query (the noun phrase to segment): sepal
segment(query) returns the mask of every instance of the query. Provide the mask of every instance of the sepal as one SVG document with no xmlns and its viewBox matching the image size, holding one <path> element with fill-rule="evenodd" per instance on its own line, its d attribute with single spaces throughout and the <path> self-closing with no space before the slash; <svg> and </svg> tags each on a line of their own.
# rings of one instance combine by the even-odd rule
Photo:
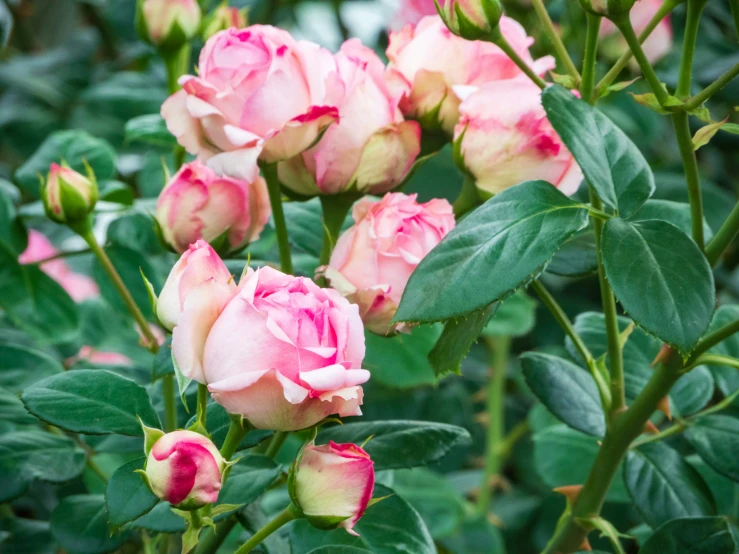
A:
<svg viewBox="0 0 739 554">
<path fill-rule="evenodd" d="M 148 456 L 154 444 L 165 434 L 162 430 L 146 426 L 140 418 L 138 418 L 141 426 L 144 432 L 144 453 Z"/>
</svg>

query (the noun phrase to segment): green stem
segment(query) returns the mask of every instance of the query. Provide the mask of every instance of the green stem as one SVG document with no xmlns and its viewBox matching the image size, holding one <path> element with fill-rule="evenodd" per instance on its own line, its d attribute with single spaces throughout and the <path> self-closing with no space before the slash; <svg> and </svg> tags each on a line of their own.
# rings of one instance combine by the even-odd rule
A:
<svg viewBox="0 0 739 554">
<path fill-rule="evenodd" d="M 197 408 L 197 420 L 204 428 L 206 425 L 207 402 L 208 398 L 208 390 L 207 385 L 202 384 L 198 383 Z"/>
<path fill-rule="evenodd" d="M 266 180 L 278 244 L 281 269 L 286 274 L 293 274 L 293 269 L 291 255 L 291 251 L 288 236 L 288 232 L 283 209 L 280 187 L 276 163 L 261 165 L 262 172 Z"/>
<path fill-rule="evenodd" d="M 715 266 L 723 254 L 739 232 L 739 203 L 737 203 L 718 231 L 708 243 L 705 248 L 705 254 L 711 266 Z"/>
<path fill-rule="evenodd" d="M 273 436 L 265 453 L 266 456 L 270 458 L 275 458 L 284 442 L 289 434 L 288 432 L 278 431 Z"/>
<path fill-rule="evenodd" d="M 736 320 L 720 328 L 704 337 L 698 344 L 685 365 L 688 366 L 692 365 L 698 357 L 714 346 L 730 337 L 739 331 L 739 320 Z"/>
<path fill-rule="evenodd" d="M 729 0 L 730 7 L 734 21 L 734 26 L 737 33 L 739 36 L 739 0 Z"/>
<path fill-rule="evenodd" d="M 224 442 L 220 450 L 222 457 L 226 460 L 230 460 L 236 451 L 240 442 L 248 432 L 248 428 L 242 427 L 241 415 L 231 415 L 231 422 Z"/>
<path fill-rule="evenodd" d="M 606 326 L 610 374 L 611 378 L 611 413 L 616 414 L 625 407 L 625 393 L 623 355 L 620 340 L 620 330 L 618 324 L 616 304 L 614 296 L 607 279 L 602 257 L 601 240 L 604 222 L 596 217 L 591 217 L 597 247 L 596 252 L 598 274 L 601 293 L 601 297 Z M 600 211 L 603 207 L 602 202 L 591 185 L 590 190 L 591 205 Z"/>
<path fill-rule="evenodd" d="M 642 45 L 659 24 L 676 6 L 680 4 L 683 0 L 665 0 L 658 9 L 637 38 Z M 633 55 L 630 49 L 627 49 L 619 58 L 614 65 L 599 82 L 596 87 L 596 96 L 599 97 L 603 95 L 606 90 L 624 69 Z"/>
<path fill-rule="evenodd" d="M 86 460 L 87 467 L 100 477 L 103 482 L 107 483 L 109 478 L 108 476 L 97 463 L 93 460 L 91 455 L 88 453 Z"/>
<path fill-rule="evenodd" d="M 232 516 L 216 524 L 215 529 L 209 528 L 204 531 L 193 554 L 213 554 L 218 550 L 237 523 L 236 517 Z"/>
<path fill-rule="evenodd" d="M 461 190 L 453 205 L 453 210 L 454 214 L 457 219 L 474 209 L 480 204 L 480 199 L 474 179 L 465 173 Z"/>
<path fill-rule="evenodd" d="M 498 27 L 496 27 L 491 34 L 491 41 L 499 47 L 521 70 L 525 74 L 538 86 L 543 90 L 548 84 L 536 74 L 533 70 L 518 54 L 509 44 Z"/>
<path fill-rule="evenodd" d="M 675 95 L 678 99 L 683 100 L 690 96 L 691 89 L 692 71 L 695 50 L 699 28 L 700 17 L 707 0 L 687 0 L 687 15 L 683 39 L 683 45 L 681 62 L 678 79 L 678 82 Z"/>
<path fill-rule="evenodd" d="M 613 19 L 614 24 L 618 27 L 624 37 L 646 80 L 660 105 L 664 105 L 670 96 L 661 83 L 648 60 L 636 35 L 629 18 L 628 13 L 618 18 Z"/>
<path fill-rule="evenodd" d="M 323 240 L 319 260 L 319 264 L 322 266 L 328 265 L 331 254 L 341 232 L 342 227 L 347 216 L 355 200 L 359 198 L 359 194 L 345 193 L 344 194 L 326 195 L 320 195 L 323 217 Z"/>
<path fill-rule="evenodd" d="M 536 280 L 531 283 L 531 287 L 550 312 L 560 326 L 570 338 L 582 357 L 586 365 L 590 366 L 593 360 L 592 354 L 575 329 L 572 323 L 567 315 L 548 290 L 544 286 L 540 280 Z"/>
<path fill-rule="evenodd" d="M 538 17 L 544 28 L 544 31 L 554 47 L 557 58 L 568 74 L 577 82 L 581 81 L 581 77 L 569 54 L 544 5 L 543 0 L 532 0 L 533 5 Z"/>
<path fill-rule="evenodd" d="M 287 523 L 299 517 L 300 517 L 291 503 L 290 505 L 262 528 L 258 531 L 238 549 L 233 554 L 246 554 L 250 552 L 259 544 L 278 529 Z"/>
<path fill-rule="evenodd" d="M 509 458 L 515 445 L 525 436 L 530 432 L 530 425 L 528 419 L 524 419 L 515 426 L 510 431 L 499 444 L 497 452 L 498 457 L 504 462 Z"/>
<path fill-rule="evenodd" d="M 696 154 L 693 146 L 687 113 L 683 112 L 672 113 L 672 121 L 685 171 L 691 216 L 692 237 L 702 251 L 704 248 L 703 203 Z"/>
<path fill-rule="evenodd" d="M 88 254 L 92 252 L 90 248 L 84 248 L 79 250 L 59 252 L 54 255 L 48 257 L 32 263 L 35 265 L 42 265 L 48 262 L 69 257 L 80 255 Z"/>
<path fill-rule="evenodd" d="M 550 542 L 541 554 L 569 553 L 578 551 L 588 532 L 577 523 L 578 518 L 597 516 L 600 512 L 609 488 L 623 458 L 632 442 L 642 433 L 644 425 L 655 410 L 660 400 L 664 398 L 680 376 L 679 368 L 671 364 L 663 364 L 656 369 L 647 384 L 629 409 L 615 418 L 611 427 L 607 432 L 587 479 L 574 504 L 570 513 L 566 514 Z"/>
<path fill-rule="evenodd" d="M 739 63 L 737 63 L 724 74 L 702 91 L 689 99 L 684 104 L 685 110 L 689 111 L 698 107 L 726 86 L 730 82 L 739 75 Z"/>
<path fill-rule="evenodd" d="M 179 88 L 178 79 L 189 71 L 191 52 L 191 44 L 188 42 L 175 52 L 160 53 L 165 63 L 167 75 L 167 85 L 169 94 L 175 93 Z"/>
<path fill-rule="evenodd" d="M 586 41 L 582 71 L 582 80 L 580 90 L 583 100 L 592 104 L 594 97 L 595 70 L 597 54 L 598 36 L 602 17 L 597 15 L 586 13 L 587 20 Z"/>
<path fill-rule="evenodd" d="M 477 502 L 477 511 L 481 514 L 486 514 L 492 497 L 493 489 L 492 479 L 500 474 L 503 463 L 500 453 L 501 447 L 504 440 L 504 392 L 510 346 L 510 337 L 492 337 L 488 341 L 491 348 L 491 357 L 490 378 L 488 386 L 487 415 L 487 430 L 485 464 Z"/>
<path fill-rule="evenodd" d="M 162 393 L 164 401 L 164 427 L 166 432 L 171 432 L 177 429 L 177 419 L 176 396 L 174 377 L 174 374 L 167 374 L 162 379 Z"/>
</svg>

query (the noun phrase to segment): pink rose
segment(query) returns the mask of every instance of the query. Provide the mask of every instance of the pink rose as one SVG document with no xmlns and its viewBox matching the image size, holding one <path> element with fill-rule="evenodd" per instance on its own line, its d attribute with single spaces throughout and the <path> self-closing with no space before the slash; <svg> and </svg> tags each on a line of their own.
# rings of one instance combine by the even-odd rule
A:
<svg viewBox="0 0 739 554">
<path fill-rule="evenodd" d="M 390 61 L 388 66 L 389 78 L 403 96 L 399 106 L 405 115 L 420 120 L 425 128 L 439 127 L 451 135 L 458 120 L 460 99 L 455 93 L 453 87 L 459 85 L 478 85 L 517 78 L 527 79 L 520 70 L 499 47 L 489 42 L 465 40 L 454 35 L 447 29 L 440 17 L 424 17 L 415 27 L 408 26 L 400 32 L 391 33 L 387 55 Z M 514 20 L 504 16 L 498 24 L 503 35 L 517 53 L 540 75 L 555 67 L 554 59 L 549 55 L 534 61 L 527 49 L 533 44 L 533 38 L 528 37 L 523 27 Z"/>
<path fill-rule="evenodd" d="M 88 298 L 99 296 L 99 289 L 95 281 L 86 275 L 73 272 L 62 258 L 42 263 L 39 268 L 50 277 L 60 284 L 75 302 L 81 302 Z M 18 261 L 22 264 L 31 264 L 56 255 L 58 252 L 44 235 L 38 231 L 31 229 L 28 233 L 28 244 L 26 249 L 19 257 Z"/>
<path fill-rule="evenodd" d="M 183 254 L 173 267 L 162 289 L 157 301 L 157 316 L 161 324 L 170 331 L 177 325 L 191 293 L 194 299 L 189 302 L 198 304 L 210 296 L 215 290 L 226 296 L 233 296 L 236 292 L 236 286 L 230 273 L 221 259 L 209 244 L 202 240 L 193 243 Z M 197 290 L 199 294 L 192 294 Z"/>
<path fill-rule="evenodd" d="M 133 362 L 129 357 L 117 352 L 111 351 L 103 351 L 97 350 L 91 346 L 84 344 L 76 355 L 67 359 L 66 363 L 70 365 L 83 361 L 93 364 L 128 366 L 132 366 Z"/>
<path fill-rule="evenodd" d="M 161 112 L 170 131 L 190 153 L 196 154 L 216 171 L 251 182 L 257 177 L 256 159 L 272 162 L 291 158 L 311 146 L 325 129 L 339 117 L 336 106 L 325 103 L 327 81 L 335 76 L 335 64 L 331 53 L 315 44 L 305 41 L 296 41 L 285 31 L 270 26 L 254 25 L 244 29 L 230 29 L 217 33 L 207 41 L 200 55 L 198 76 L 184 76 L 179 80 L 183 88 L 163 103 Z"/>
<path fill-rule="evenodd" d="M 339 107 L 340 121 L 329 127 L 317 145 L 288 161 L 278 164 L 281 182 L 298 193 L 306 195 L 340 193 L 350 188 L 373 194 L 382 193 L 398 185 L 407 174 L 420 150 L 420 128 L 417 122 L 405 121 L 398 107 L 399 98 L 391 93 L 385 80 L 383 63 L 372 50 L 362 45 L 357 38 L 344 43 L 335 58 L 338 74 L 329 91 L 330 102 Z"/>
<path fill-rule="evenodd" d="M 268 220 L 271 210 L 265 181 L 259 175 L 251 182 L 218 175 L 211 169 L 198 161 L 194 161 L 183 166 L 166 185 L 159 197 L 156 209 L 156 218 L 167 243 L 180 253 L 186 251 L 189 245 L 200 239 L 213 243 L 219 251 L 230 252 L 239 250 L 258 237 Z"/>
<path fill-rule="evenodd" d="M 145 473 L 150 488 L 157 497 L 179 508 L 192 509 L 215 502 L 221 489 L 224 460 L 215 445 L 206 437 L 192 431 L 181 430 L 165 434 L 156 441 L 149 452 L 145 467 Z"/>
<path fill-rule="evenodd" d="M 310 443 L 303 448 L 290 475 L 288 488 L 293 502 L 313 526 L 323 529 L 342 527 L 352 534 L 357 535 L 352 529 L 365 511 L 373 494 L 375 479 L 373 463 L 368 454 L 360 447 L 353 444 L 338 444 L 331 441 L 326 445 L 316 446 Z"/>
<path fill-rule="evenodd" d="M 476 90 L 457 90 L 459 95 L 469 94 L 460 105 L 461 118 L 455 129 L 454 140 L 459 151 L 463 169 L 475 179 L 478 189 L 492 195 L 521 182 L 540 179 L 550 182 L 567 195 L 575 194 L 582 180 L 582 172 L 572 156 L 550 124 L 541 103 L 541 90 L 532 82 L 522 79 L 505 81 L 483 86 Z"/>
<path fill-rule="evenodd" d="M 333 290 L 320 288 L 309 279 L 292 277 L 268 267 L 262 267 L 243 278 L 238 295 L 227 305 L 207 335 L 203 359 L 203 374 L 214 399 L 230 413 L 240 413 L 257 428 L 287 431 L 305 429 L 333 413 L 342 416 L 361 415 L 362 391 L 360 385 L 368 380 L 369 372 L 360 368 L 365 352 L 363 328 L 357 309 Z M 177 329 L 188 323 L 189 314 L 183 313 L 173 339 L 173 352 L 179 366 Z"/>
<path fill-rule="evenodd" d="M 673 43 L 673 34 L 669 14 L 661 21 L 642 45 L 645 53 L 650 63 L 655 63 L 671 51 Z M 618 29 L 610 20 L 603 18 L 599 34 L 603 41 L 604 53 L 615 59 L 629 49 L 626 42 Z M 643 31 L 662 4 L 662 0 L 638 0 L 632 8 L 629 14 L 630 20 L 637 36 Z M 638 64 L 632 59 L 633 68 L 638 68 Z"/>
<path fill-rule="evenodd" d="M 149 41 L 153 44 L 175 48 L 195 36 L 200 27 L 201 17 L 201 11 L 197 0 L 141 0 L 141 24 L 140 32 L 145 40 Z"/>
<path fill-rule="evenodd" d="M 446 200 L 435 199 L 420 205 L 416 200 L 416 195 L 407 195 L 400 193 L 388 193 L 379 202 L 364 198 L 353 207 L 354 225 L 339 237 L 325 273 L 332 286 L 357 305 L 367 329 L 378 334 L 385 335 L 393 330 L 390 323 L 396 311 L 408 280 L 419 263 L 456 225 L 451 205 Z"/>
</svg>

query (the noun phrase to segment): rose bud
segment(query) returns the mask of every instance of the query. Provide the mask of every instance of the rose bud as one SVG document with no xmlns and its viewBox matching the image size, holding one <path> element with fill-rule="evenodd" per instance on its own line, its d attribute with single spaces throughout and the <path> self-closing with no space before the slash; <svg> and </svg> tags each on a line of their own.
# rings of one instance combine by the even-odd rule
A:
<svg viewBox="0 0 739 554">
<path fill-rule="evenodd" d="M 219 172 L 251 182 L 256 178 L 258 156 L 263 162 L 273 162 L 293 157 L 310 147 L 328 126 L 338 119 L 338 109 L 325 100 L 327 79 L 336 73 L 335 64 L 331 53 L 314 43 L 294 40 L 288 32 L 270 26 L 254 25 L 244 29 L 231 29 L 217 33 L 207 41 L 200 55 L 197 77 L 186 75 L 179 80 L 183 88 L 164 102 L 161 113 L 170 131 L 182 146 Z"/>
<path fill-rule="evenodd" d="M 400 108 L 406 117 L 417 119 L 426 130 L 432 131 L 441 129 L 451 136 L 459 117 L 459 105 L 461 100 L 454 91 L 454 87 L 460 85 L 478 86 L 487 83 L 517 78 L 526 78 L 516 64 L 494 43 L 479 41 L 467 41 L 452 34 L 439 17 L 424 17 L 416 26 L 408 26 L 402 31 L 391 33 L 387 55 L 390 62 L 388 66 L 388 78 L 396 92 L 401 95 Z M 528 49 L 534 43 L 521 25 L 513 19 L 503 16 L 500 21 L 499 28 L 503 36 L 519 56 L 539 75 L 555 67 L 554 59 L 550 55 L 534 61 Z"/>
<path fill-rule="evenodd" d="M 417 122 L 404 120 L 398 106 L 399 98 L 391 93 L 385 80 L 384 65 L 378 56 L 355 38 L 344 43 L 335 58 L 339 77 L 331 84 L 334 90 L 330 91 L 339 108 L 340 121 L 329 127 L 317 145 L 288 161 L 278 164 L 280 179 L 286 186 L 303 195 L 332 194 L 343 192 L 350 188 L 363 193 L 380 194 L 397 186 L 407 174 L 420 151 L 420 128 Z"/>
<path fill-rule="evenodd" d="M 202 323 L 203 312 L 213 309 L 206 305 L 190 311 L 186 305 L 173 336 L 173 356 L 181 371 L 187 375 L 190 370 L 186 366 L 199 358 L 198 344 L 206 344 L 202 358 L 203 378 L 192 374 L 195 379 L 207 384 L 214 400 L 232 414 L 241 414 L 257 428 L 289 431 L 307 428 L 333 413 L 342 416 L 361 415 L 362 391 L 360 385 L 369 379 L 369 372 L 361 368 L 365 350 L 363 327 L 357 308 L 333 290 L 320 288 L 309 279 L 289 276 L 269 267 L 263 267 L 242 277 L 239 294 L 230 301 L 212 326 Z"/>
<path fill-rule="evenodd" d="M 454 34 L 468 40 L 481 40 L 490 39 L 493 30 L 497 27 L 502 15 L 502 9 L 499 0 L 435 0 L 438 12 L 449 30 Z"/>
<path fill-rule="evenodd" d="M 353 444 L 337 444 L 332 441 L 326 445 L 316 446 L 310 443 L 303 448 L 292 468 L 289 476 L 288 489 L 293 503 L 311 524 L 321 529 L 331 529 L 342 527 L 352 534 L 357 535 L 353 528 L 368 506 L 373 493 L 375 479 L 373 462 L 363 449 Z"/>
<path fill-rule="evenodd" d="M 418 203 L 415 195 L 407 195 L 400 193 L 388 193 L 379 202 L 364 198 L 353 207 L 354 225 L 340 236 L 324 274 L 332 286 L 348 299 L 359 306 L 359 311 L 366 328 L 376 334 L 387 335 L 398 329 L 390 325 L 410 276 L 420 262 L 456 225 L 451 205 L 444 199 L 435 199 L 423 204 Z"/>
<path fill-rule="evenodd" d="M 225 2 L 213 10 L 206 18 L 203 25 L 203 31 L 202 35 L 204 40 L 208 39 L 219 31 L 235 28 L 239 29 L 247 26 L 247 8 L 239 9 L 235 7 L 229 7 Z"/>
<path fill-rule="evenodd" d="M 541 103 L 541 90 L 533 83 L 524 79 L 516 79 L 486 85 L 476 90 L 457 91 L 459 95 L 469 94 L 460 106 L 461 118 L 455 129 L 454 139 L 458 166 L 475 180 L 478 190 L 489 196 L 525 181 L 541 179 L 550 182 L 568 196 L 576 192 L 582 180 L 582 171 L 549 122 Z"/>
<path fill-rule="evenodd" d="M 144 470 L 149 487 L 154 495 L 180 509 L 191 510 L 216 501 L 221 487 L 222 473 L 225 465 L 222 456 L 211 440 L 196 432 L 185 430 L 180 430 L 162 435 L 153 445 L 149 451 Z"/>
<path fill-rule="evenodd" d="M 200 28 L 201 18 L 201 11 L 197 0 L 137 0 L 136 27 L 140 37 L 163 50 L 173 51 L 180 47 L 195 36 Z"/>
<path fill-rule="evenodd" d="M 41 185 L 41 197 L 47 216 L 55 222 L 75 226 L 86 222 L 98 199 L 98 187 L 92 170 L 88 167 L 88 177 L 84 176 L 65 165 L 61 166 L 52 162 L 46 182 Z"/>
<path fill-rule="evenodd" d="M 646 40 L 641 44 L 645 54 L 650 63 L 655 63 L 671 51 L 673 43 L 673 33 L 669 15 L 660 21 Z M 629 49 L 623 36 L 614 24 L 609 20 L 603 18 L 599 33 L 603 53 L 614 60 Z M 629 14 L 631 23 L 637 35 L 641 34 L 662 4 L 661 0 L 639 0 L 634 5 Z M 630 62 L 633 69 L 638 69 L 638 63 L 632 58 Z"/>
<path fill-rule="evenodd" d="M 184 165 L 170 180 L 160 194 L 156 208 L 156 218 L 165 241 L 178 253 L 185 252 L 190 244 L 202 239 L 212 244 L 216 250 L 226 253 L 238 251 L 257 238 L 269 219 L 271 211 L 265 180 L 257 176 L 250 182 L 225 176 L 221 177 L 210 168 L 196 160 Z"/>
<path fill-rule="evenodd" d="M 156 304 L 157 308 L 157 317 L 162 325 L 170 331 L 177 325 L 187 300 L 194 291 L 198 291 L 191 301 L 197 304 L 203 303 L 214 296 L 231 298 L 236 294 L 237 288 L 230 273 L 221 259 L 209 244 L 202 240 L 193 243 L 183 254 L 173 267 L 162 289 Z"/>
</svg>

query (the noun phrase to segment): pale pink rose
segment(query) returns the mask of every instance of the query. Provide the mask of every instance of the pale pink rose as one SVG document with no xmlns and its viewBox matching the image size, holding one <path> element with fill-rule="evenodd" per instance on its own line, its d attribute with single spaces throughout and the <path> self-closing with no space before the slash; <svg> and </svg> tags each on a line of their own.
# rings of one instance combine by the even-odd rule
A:
<svg viewBox="0 0 739 554">
<path fill-rule="evenodd" d="M 422 19 L 415 27 L 408 26 L 402 30 L 391 34 L 387 55 L 390 61 L 388 68 L 388 78 L 398 92 L 404 96 L 399 105 L 405 115 L 420 120 L 423 126 L 429 128 L 439 127 L 451 135 L 459 117 L 459 105 L 461 101 L 454 91 L 454 87 L 460 85 L 478 86 L 486 83 L 516 79 L 528 79 L 499 47 L 489 42 L 465 40 L 452 34 L 437 15 Z M 500 30 L 512 47 L 535 72 L 540 75 L 555 67 L 554 59 L 549 55 L 534 61 L 529 52 L 533 40 L 519 23 L 512 19 L 504 16 L 499 23 Z"/>
<path fill-rule="evenodd" d="M 671 51 L 673 44 L 673 33 L 669 14 L 655 28 L 642 46 L 646 56 L 651 63 L 655 63 Z M 599 34 L 603 42 L 604 52 L 611 57 L 616 58 L 628 50 L 628 45 L 618 29 L 610 20 L 603 18 Z M 662 4 L 662 0 L 638 0 L 632 8 L 629 14 L 631 23 L 637 35 L 643 31 Z M 631 62 L 634 68 L 638 68 L 638 64 L 632 58 Z"/>
<path fill-rule="evenodd" d="M 66 166 L 61 166 L 52 162 L 46 181 L 41 186 L 40 194 L 47 216 L 52 220 L 59 223 L 75 223 L 86 219 L 96 204 L 98 197 L 98 188 L 91 173 L 87 177 Z"/>
<path fill-rule="evenodd" d="M 412 273 L 420 262 L 456 225 L 451 205 L 444 199 L 435 199 L 423 204 L 418 203 L 415 195 L 407 195 L 400 193 L 388 193 L 379 202 L 364 198 L 353 207 L 354 225 L 340 236 L 324 274 L 333 287 L 359 307 L 360 314 L 367 329 L 378 334 L 385 335 L 395 330 L 390 324 L 400 302 L 403 292 Z"/>
<path fill-rule="evenodd" d="M 329 444 L 318 446 L 311 444 L 306 445 L 301 452 L 290 479 L 290 495 L 294 503 L 302 512 L 311 524 L 321 529 L 344 528 L 353 535 L 357 535 L 353 528 L 365 512 L 373 493 L 375 480 L 374 463 L 362 448 L 354 444 L 339 444 L 330 440 Z"/>
<path fill-rule="evenodd" d="M 224 467 L 224 460 L 215 445 L 206 437 L 193 431 L 181 430 L 165 434 L 154 443 L 148 455 L 145 467 L 145 473 L 152 491 L 157 497 L 177 507 L 191 509 L 216 502 L 222 483 L 222 471 Z"/>
<path fill-rule="evenodd" d="M 582 172 L 572 156 L 549 122 L 541 102 L 541 90 L 533 83 L 527 80 L 511 80 L 483 86 L 475 90 L 458 90 L 459 95 L 469 94 L 460 105 L 461 119 L 455 129 L 454 139 L 465 171 L 475 179 L 478 189 L 492 195 L 522 182 L 532 180 L 542 180 L 550 182 L 568 196 L 576 192 L 582 180 Z"/>
<path fill-rule="evenodd" d="M 434 0 L 401 0 L 398 10 L 393 20 L 392 28 L 397 29 L 409 24 L 415 25 L 425 16 L 432 15 L 436 15 L 437 11 Z"/>
<path fill-rule="evenodd" d="M 263 267 L 243 277 L 239 293 L 227 306 L 210 330 L 205 344 L 203 368 L 205 381 L 214 399 L 229 412 L 241 414 L 257 428 L 285 431 L 304 429 L 332 414 L 343 416 L 361 415 L 362 389 L 360 385 L 368 380 L 369 372 L 360 368 L 365 352 L 363 328 L 357 309 L 333 290 L 320 288 L 309 279 L 292 277 L 268 267 Z M 188 314 L 183 312 L 180 326 L 184 325 Z"/>
<path fill-rule="evenodd" d="M 265 180 L 258 176 L 251 182 L 218 175 L 215 171 L 197 160 L 183 166 L 166 185 L 159 197 L 156 209 L 156 218 L 165 240 L 177 252 L 185 252 L 191 244 L 201 239 L 214 245 L 219 251 L 228 252 L 238 251 L 257 238 L 269 219 L 271 211 Z"/>
<path fill-rule="evenodd" d="M 129 366 L 133 365 L 133 361 L 129 357 L 117 352 L 109 351 L 100 351 L 88 345 L 83 345 L 76 355 L 66 359 L 65 364 L 69 366 L 82 361 L 97 365 L 108 365 Z"/>
<path fill-rule="evenodd" d="M 161 324 L 166 328 L 170 330 L 177 326 L 188 299 L 196 290 L 200 291 L 199 295 L 209 291 L 223 291 L 224 294 L 233 296 L 236 292 L 236 285 L 233 281 L 232 276 L 221 259 L 209 244 L 203 240 L 199 240 L 193 244 L 183 254 L 173 267 L 162 289 L 157 301 L 157 316 Z"/>
<path fill-rule="evenodd" d="M 339 193 L 349 189 L 372 194 L 380 194 L 397 186 L 407 174 L 420 151 L 420 127 L 417 122 L 405 121 L 398 107 L 399 96 L 391 94 L 385 79 L 384 65 L 378 56 L 357 39 L 351 39 L 343 44 L 339 53 L 335 55 L 338 80 L 332 84 L 329 94 L 331 103 L 339 107 L 340 121 L 329 127 L 317 145 L 288 161 L 278 165 L 281 183 L 299 193 L 306 195 Z"/>
<path fill-rule="evenodd" d="M 294 40 L 286 31 L 270 26 L 254 25 L 244 29 L 228 29 L 212 36 L 201 51 L 197 76 L 184 76 L 179 80 L 183 88 L 164 102 L 161 112 L 169 130 L 190 153 L 198 156 L 216 171 L 251 182 L 257 177 L 257 158 L 268 163 L 290 158 L 310 147 L 327 127 L 339 118 L 337 106 L 325 103 L 327 83 L 336 79 L 336 67 L 331 53 L 313 43 Z"/>
<path fill-rule="evenodd" d="M 199 29 L 201 20 L 201 11 L 197 0 L 143 0 L 141 7 L 148 37 L 151 42 L 158 45 L 171 40 L 180 44 L 194 37 Z"/>
<path fill-rule="evenodd" d="M 76 303 L 99 295 L 99 289 L 95 281 L 86 275 L 73 272 L 62 258 L 43 263 L 38 267 L 58 283 Z M 41 232 L 31 229 L 28 233 L 28 244 L 26 249 L 18 258 L 19 263 L 24 264 L 34 263 L 55 256 L 58 252 L 51 243 Z"/>
</svg>

